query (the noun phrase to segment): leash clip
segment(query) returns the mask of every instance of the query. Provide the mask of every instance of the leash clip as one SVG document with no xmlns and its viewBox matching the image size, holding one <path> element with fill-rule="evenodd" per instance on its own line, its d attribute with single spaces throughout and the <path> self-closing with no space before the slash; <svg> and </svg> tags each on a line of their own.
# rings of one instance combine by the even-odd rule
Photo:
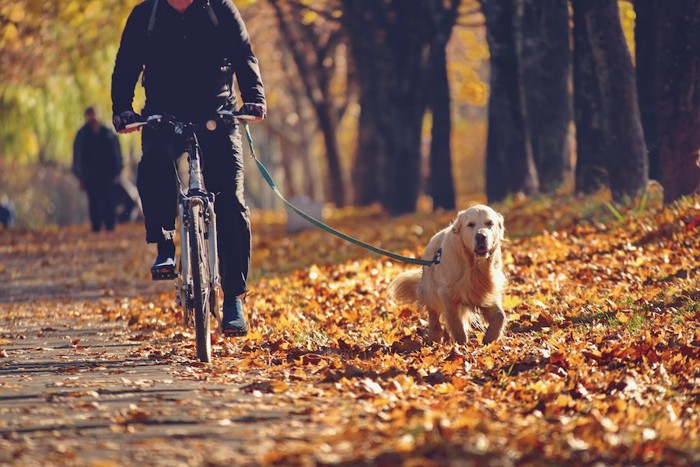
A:
<svg viewBox="0 0 700 467">
<path fill-rule="evenodd" d="M 435 264 L 440 264 L 441 262 L 442 252 L 442 248 L 439 248 L 436 252 L 433 258 L 432 263 Z"/>
</svg>

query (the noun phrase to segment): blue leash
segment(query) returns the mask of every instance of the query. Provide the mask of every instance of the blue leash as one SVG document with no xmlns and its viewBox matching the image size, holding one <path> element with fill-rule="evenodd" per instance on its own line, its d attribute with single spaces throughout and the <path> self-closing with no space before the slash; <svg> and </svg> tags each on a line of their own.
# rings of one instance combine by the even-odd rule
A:
<svg viewBox="0 0 700 467">
<path fill-rule="evenodd" d="M 253 159 L 254 159 L 258 169 L 267 183 L 274 192 L 286 205 L 303 218 L 312 224 L 342 239 L 373 252 L 393 259 L 402 262 L 410 264 L 430 267 L 436 264 L 440 264 L 442 252 L 441 248 L 436 252 L 432 260 L 428 260 L 406 257 L 377 247 L 361 241 L 332 228 L 324 223 L 312 217 L 299 209 L 292 204 L 282 195 L 268 170 L 256 156 L 252 137 L 247 122 L 243 121 L 243 127 Z"/>
</svg>

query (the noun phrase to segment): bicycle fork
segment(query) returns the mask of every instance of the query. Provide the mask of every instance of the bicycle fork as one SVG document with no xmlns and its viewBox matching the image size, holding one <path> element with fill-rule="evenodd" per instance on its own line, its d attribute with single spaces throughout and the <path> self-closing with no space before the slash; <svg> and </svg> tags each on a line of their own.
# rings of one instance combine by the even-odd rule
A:
<svg viewBox="0 0 700 467">
<path fill-rule="evenodd" d="M 210 193 L 210 198 L 206 204 L 206 214 L 205 219 L 206 229 L 205 236 L 208 242 L 210 278 L 210 311 L 216 318 L 219 324 L 222 318 L 220 313 L 219 306 L 218 292 L 221 286 L 219 270 L 217 226 L 216 220 L 216 216 L 214 208 L 214 196 Z"/>
<path fill-rule="evenodd" d="M 191 221 L 189 217 L 189 210 L 186 206 L 185 198 L 181 194 L 178 206 L 178 211 L 180 222 L 180 260 L 178 280 L 176 282 L 176 292 L 177 304 L 183 309 L 183 323 L 186 327 L 192 325 L 193 303 L 193 289 L 190 265 L 189 238 L 189 224 Z"/>
</svg>

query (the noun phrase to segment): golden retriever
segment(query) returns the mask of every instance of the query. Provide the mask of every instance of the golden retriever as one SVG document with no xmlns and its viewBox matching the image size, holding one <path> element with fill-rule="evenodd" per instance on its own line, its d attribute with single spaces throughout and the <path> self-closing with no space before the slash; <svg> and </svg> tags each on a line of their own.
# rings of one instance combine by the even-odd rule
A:
<svg viewBox="0 0 700 467">
<path fill-rule="evenodd" d="M 506 281 L 502 265 L 501 242 L 504 238 L 504 220 L 502 215 L 486 205 L 477 205 L 459 213 L 451 225 L 434 235 L 426 247 L 424 258 L 433 258 L 438 249 L 442 248 L 441 263 L 400 274 L 392 281 L 389 290 L 390 297 L 398 302 L 418 305 L 427 309 L 429 320 L 428 337 L 434 342 L 449 338 L 460 344 L 466 343 L 470 322 L 475 318 L 482 318 L 488 324 L 483 343 L 488 344 L 500 338 L 506 322 L 506 317 L 502 307 L 502 296 Z M 444 333 L 441 323 L 443 319 L 448 334 Z"/>
</svg>

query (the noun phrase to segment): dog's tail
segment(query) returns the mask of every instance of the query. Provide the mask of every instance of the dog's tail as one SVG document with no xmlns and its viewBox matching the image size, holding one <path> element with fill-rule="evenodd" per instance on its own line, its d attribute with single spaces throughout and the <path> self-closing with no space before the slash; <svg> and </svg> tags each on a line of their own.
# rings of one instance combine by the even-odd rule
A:
<svg viewBox="0 0 700 467">
<path fill-rule="evenodd" d="M 399 274 L 392 282 L 389 287 L 389 295 L 392 300 L 402 303 L 414 303 L 418 301 L 418 297 L 417 290 L 419 282 L 422 276 L 422 269 L 416 269 Z"/>
</svg>

